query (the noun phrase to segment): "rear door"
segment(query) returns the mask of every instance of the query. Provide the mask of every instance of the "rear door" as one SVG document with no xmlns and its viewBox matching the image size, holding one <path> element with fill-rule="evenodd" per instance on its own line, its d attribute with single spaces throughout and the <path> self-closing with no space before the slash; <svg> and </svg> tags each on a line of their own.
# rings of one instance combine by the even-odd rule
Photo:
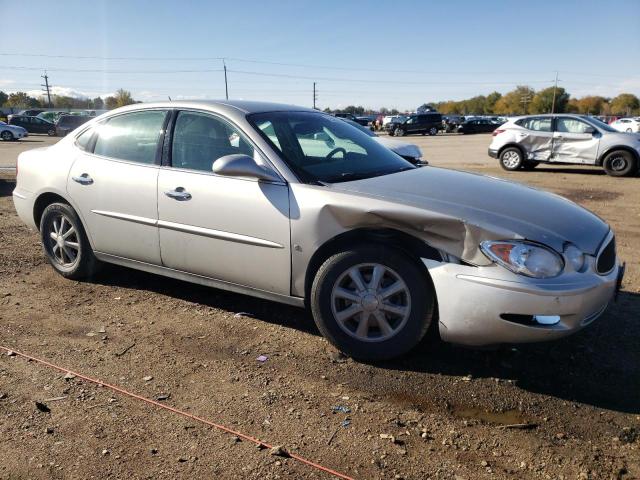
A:
<svg viewBox="0 0 640 480">
<path fill-rule="evenodd" d="M 592 126 L 583 120 L 573 117 L 568 117 L 558 116 L 555 122 L 555 130 L 553 136 L 553 160 L 564 163 L 595 164 L 597 157 L 600 140 L 600 133 Z"/>
<path fill-rule="evenodd" d="M 553 134 L 552 127 L 553 119 L 549 116 L 544 117 L 527 117 L 517 121 L 516 124 L 520 127 L 515 134 L 517 144 L 521 146 L 525 153 L 526 158 L 530 160 L 541 161 L 550 161 L 553 149 Z"/>
<path fill-rule="evenodd" d="M 68 192 L 78 207 L 92 241 L 94 249 L 98 252 L 158 265 L 161 264 L 157 222 L 157 184 L 160 158 L 167 110 L 144 110 L 112 116 L 96 128 L 97 132 L 87 144 L 84 131 L 77 139 L 76 145 L 87 145 L 85 152 L 79 147 L 77 157 L 72 166 L 67 185 Z M 86 135 L 91 135 L 91 131 L 87 131 Z"/>
</svg>

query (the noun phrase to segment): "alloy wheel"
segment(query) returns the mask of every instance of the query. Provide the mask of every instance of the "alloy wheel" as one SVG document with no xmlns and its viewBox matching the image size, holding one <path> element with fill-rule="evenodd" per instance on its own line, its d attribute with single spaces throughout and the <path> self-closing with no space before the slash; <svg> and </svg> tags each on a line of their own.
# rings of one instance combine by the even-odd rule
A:
<svg viewBox="0 0 640 480">
<path fill-rule="evenodd" d="M 334 317 L 342 330 L 352 337 L 364 342 L 379 342 L 387 340 L 400 332 L 407 322 L 411 311 L 411 299 L 408 286 L 400 276 L 393 270 L 381 264 L 375 263 L 369 263 L 353 266 L 339 276 L 333 287 L 331 294 L 331 306 Z"/>
<path fill-rule="evenodd" d="M 520 157 L 517 152 L 513 151 L 507 151 L 502 157 L 502 161 L 505 166 L 506 167 L 512 169 L 517 167 L 520 161 Z"/>
<path fill-rule="evenodd" d="M 78 233 L 69 219 L 64 214 L 60 214 L 53 217 L 48 227 L 49 239 L 49 250 L 54 260 L 60 265 L 66 268 L 72 268 L 78 260 L 80 253 L 80 245 Z"/>
<path fill-rule="evenodd" d="M 611 170 L 616 171 L 620 171 L 624 170 L 627 166 L 627 160 L 625 157 L 621 156 L 617 156 L 610 160 L 610 166 Z"/>
</svg>

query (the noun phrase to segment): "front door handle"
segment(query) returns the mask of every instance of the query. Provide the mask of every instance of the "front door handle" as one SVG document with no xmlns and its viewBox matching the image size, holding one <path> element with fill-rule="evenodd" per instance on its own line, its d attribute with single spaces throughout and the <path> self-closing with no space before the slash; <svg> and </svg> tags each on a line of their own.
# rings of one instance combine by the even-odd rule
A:
<svg viewBox="0 0 640 480">
<path fill-rule="evenodd" d="M 89 185 L 93 183 L 93 179 L 86 173 L 84 173 L 79 176 L 75 176 L 71 178 L 78 183 L 82 185 Z"/>
<path fill-rule="evenodd" d="M 183 187 L 177 187 L 176 189 L 169 191 L 165 191 L 165 195 L 176 200 L 181 201 L 186 201 L 191 199 L 192 195 L 188 192 L 185 191 Z"/>
</svg>

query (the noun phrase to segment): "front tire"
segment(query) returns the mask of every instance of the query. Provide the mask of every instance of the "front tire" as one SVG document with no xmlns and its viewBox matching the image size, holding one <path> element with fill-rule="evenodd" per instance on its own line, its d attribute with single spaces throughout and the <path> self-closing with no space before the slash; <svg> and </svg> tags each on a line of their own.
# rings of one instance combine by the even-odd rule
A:
<svg viewBox="0 0 640 480">
<path fill-rule="evenodd" d="M 340 350 L 353 358 L 372 361 L 394 358 L 410 351 L 422 340 L 431 322 L 435 302 L 433 288 L 417 264 L 400 252 L 377 245 L 364 245 L 334 255 L 325 261 L 316 274 L 311 290 L 310 303 L 316 325 L 325 338 Z"/>
<path fill-rule="evenodd" d="M 430 136 L 434 136 L 437 135 L 438 131 L 439 130 L 435 127 L 431 127 L 428 132 Z"/>
<path fill-rule="evenodd" d="M 10 141 L 14 140 L 14 137 L 11 131 L 5 130 L 0 135 L 0 139 L 1 137 L 3 141 Z"/>
<path fill-rule="evenodd" d="M 519 169 L 523 166 L 524 160 L 522 152 L 517 148 L 511 147 L 506 149 L 500 154 L 499 161 L 500 165 L 504 170 L 511 171 L 515 171 Z"/>
<path fill-rule="evenodd" d="M 58 273 L 66 278 L 75 280 L 90 277 L 97 271 L 98 261 L 95 257 L 83 227 L 76 212 L 70 205 L 63 203 L 53 203 L 46 207 L 42 215 L 40 223 L 40 234 L 45 254 L 49 262 Z"/>
<path fill-rule="evenodd" d="M 397 127 L 394 131 L 394 136 L 403 137 L 406 133 L 404 129 Z"/>
<path fill-rule="evenodd" d="M 637 172 L 638 168 L 636 160 L 631 153 L 623 150 L 619 150 L 610 153 L 604 158 L 603 167 L 606 173 L 611 176 L 617 177 L 628 176 Z"/>
<path fill-rule="evenodd" d="M 56 130 L 54 129 L 49 129 L 47 133 L 49 137 L 50 136 L 56 136 Z"/>
</svg>

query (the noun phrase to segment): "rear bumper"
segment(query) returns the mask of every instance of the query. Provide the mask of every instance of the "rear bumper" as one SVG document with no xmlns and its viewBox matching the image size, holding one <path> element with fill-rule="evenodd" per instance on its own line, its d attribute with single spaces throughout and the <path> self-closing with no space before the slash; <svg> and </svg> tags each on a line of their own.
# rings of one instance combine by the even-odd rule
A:
<svg viewBox="0 0 640 480">
<path fill-rule="evenodd" d="M 31 228 L 37 230 L 39 228 L 35 223 L 33 213 L 35 198 L 35 196 L 30 192 L 16 188 L 13 192 L 13 200 L 16 211 L 20 219 Z"/>
<path fill-rule="evenodd" d="M 493 149 L 489 148 L 488 151 L 488 155 L 493 158 L 498 158 L 498 150 Z"/>
<path fill-rule="evenodd" d="M 437 295 L 441 338 L 448 342 L 477 346 L 507 343 L 525 343 L 557 339 L 579 331 L 600 316 L 614 296 L 619 279 L 620 265 L 607 275 L 598 275 L 593 272 L 568 275 L 565 279 L 536 280 L 512 274 L 501 267 L 474 267 L 422 259 L 430 273 Z M 535 321 L 534 316 L 539 316 L 539 321 Z"/>
</svg>

